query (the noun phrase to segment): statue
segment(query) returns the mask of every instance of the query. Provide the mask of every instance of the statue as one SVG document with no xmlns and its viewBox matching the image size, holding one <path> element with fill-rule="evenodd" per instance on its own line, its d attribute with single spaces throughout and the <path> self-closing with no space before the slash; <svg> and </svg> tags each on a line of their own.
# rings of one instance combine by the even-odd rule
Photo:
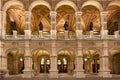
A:
<svg viewBox="0 0 120 80">
<path fill-rule="evenodd" d="M 118 31 L 118 22 L 114 22 L 114 31 Z"/>
<path fill-rule="evenodd" d="M 91 32 L 93 29 L 93 22 L 90 22 L 90 23 L 89 27 Z"/>
<path fill-rule="evenodd" d="M 39 24 L 39 30 L 42 31 L 43 29 L 43 25 L 41 21 Z"/>
<path fill-rule="evenodd" d="M 11 26 L 13 30 L 17 30 L 17 25 L 15 21 L 13 22 L 12 20 L 11 25 Z"/>
<path fill-rule="evenodd" d="M 65 30 L 67 31 L 68 29 L 68 25 L 67 20 L 64 25 Z"/>
</svg>

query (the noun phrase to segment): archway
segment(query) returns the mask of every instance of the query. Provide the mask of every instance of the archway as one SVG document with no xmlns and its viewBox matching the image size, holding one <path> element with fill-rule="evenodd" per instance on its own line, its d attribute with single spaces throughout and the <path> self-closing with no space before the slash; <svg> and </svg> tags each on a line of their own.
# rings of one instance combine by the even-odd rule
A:
<svg viewBox="0 0 120 80">
<path fill-rule="evenodd" d="M 6 12 L 6 21 L 5 30 L 7 35 L 9 35 L 13 34 L 13 31 L 16 30 L 18 35 L 19 33 L 20 35 L 24 34 L 25 24 L 25 11 L 23 6 L 17 5 L 13 5 L 9 7 Z"/>
<path fill-rule="evenodd" d="M 110 60 L 111 65 L 110 66 L 111 70 L 111 74 L 120 74 L 120 67 L 119 69 L 120 61 L 120 51 L 118 50 L 113 50 L 109 53 L 111 53 Z"/>
<path fill-rule="evenodd" d="M 100 17 L 100 13 L 99 9 L 95 6 L 91 4 L 90 4 L 88 5 L 87 5 L 83 7 L 82 8 L 82 16 L 81 20 L 82 18 L 81 22 L 82 26 L 83 34 L 87 35 L 91 33 L 88 32 L 93 31 L 93 34 L 100 34 L 101 26 Z M 93 13 L 94 13 L 94 14 L 93 15 Z"/>
<path fill-rule="evenodd" d="M 120 6 L 119 7 L 118 2 L 120 4 L 120 1 L 115 1 L 114 3 L 114 1 L 110 3 L 107 8 L 108 13 L 107 18 L 107 28 L 109 32 L 109 35 L 113 35 L 115 31 L 119 31 L 120 27 L 119 29 L 120 21 Z"/>
<path fill-rule="evenodd" d="M 84 62 L 83 67 L 85 71 L 85 73 L 98 73 L 98 69 L 100 68 L 99 58 L 99 54 L 97 50 L 87 50 L 87 52 L 86 50 L 84 54 L 83 57 L 84 55 L 83 62 Z"/>
<path fill-rule="evenodd" d="M 50 33 L 51 26 L 50 28 L 51 24 L 51 23 L 50 19 L 51 21 L 50 16 L 50 10 L 47 6 L 43 5 L 36 5 L 31 11 L 32 15 L 31 13 L 31 30 L 33 35 L 37 35 L 41 33 L 39 33 L 41 30 L 43 35 L 47 34 L 51 34 Z"/>
<path fill-rule="evenodd" d="M 57 13 L 56 25 L 57 35 L 60 36 L 64 36 L 65 34 L 66 31 L 67 33 L 67 35 L 75 35 L 76 28 L 76 24 L 75 20 L 76 22 L 75 17 L 75 12 L 74 8 L 69 5 L 62 5 L 60 6 L 56 9 Z"/>
<path fill-rule="evenodd" d="M 58 53 L 58 64 L 57 65 L 59 74 L 60 73 L 67 73 L 72 74 L 75 68 L 75 60 L 74 62 L 75 57 L 72 51 L 71 50 L 63 49 L 65 50 L 60 50 Z"/>
<path fill-rule="evenodd" d="M 11 75 L 22 74 L 23 73 L 24 65 L 24 52 L 18 49 L 12 49 L 11 51 L 10 49 L 7 53 L 7 67 L 9 71 L 10 76 Z"/>
<path fill-rule="evenodd" d="M 36 49 L 38 50 L 34 50 L 32 55 L 33 61 L 33 69 L 35 72 L 35 74 L 44 73 L 49 73 L 50 67 L 50 53 L 47 53 L 49 52 L 43 49 Z"/>
</svg>

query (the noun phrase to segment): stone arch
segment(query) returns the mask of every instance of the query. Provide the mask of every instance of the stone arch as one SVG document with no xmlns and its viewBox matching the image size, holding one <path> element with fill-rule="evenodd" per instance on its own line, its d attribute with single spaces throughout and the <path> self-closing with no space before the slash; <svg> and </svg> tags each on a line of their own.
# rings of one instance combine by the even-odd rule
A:
<svg viewBox="0 0 120 80">
<path fill-rule="evenodd" d="M 117 6 L 120 7 L 120 1 L 113 1 L 109 3 L 107 7 L 113 6 Z"/>
<path fill-rule="evenodd" d="M 2 26 L 5 26 L 3 27 L 2 27 L 2 31 L 3 31 L 2 35 L 4 36 L 6 33 L 6 28 L 5 30 L 6 22 L 6 18 L 7 16 L 6 11 L 12 6 L 18 5 L 24 9 L 25 9 L 25 8 L 24 4 L 20 1 L 16 0 L 17 1 L 12 0 L 10 1 L 9 1 L 4 4 L 2 9 L 3 13 L 3 19 Z"/>
<path fill-rule="evenodd" d="M 84 2 L 82 6 L 81 7 L 81 11 L 83 7 L 84 8 L 86 6 L 90 5 L 94 6 L 100 11 L 104 10 L 103 9 L 102 5 L 98 2 L 93 0 L 89 0 L 89 1 Z"/>
<path fill-rule="evenodd" d="M 50 55 L 50 50 L 49 50 L 45 48 L 35 48 L 31 50 L 31 54 L 33 55 L 34 51 L 39 50 L 44 50 L 48 52 Z"/>
<path fill-rule="evenodd" d="M 112 74 L 120 74 L 120 70 L 119 67 L 120 63 L 119 60 L 120 62 L 119 56 L 120 58 L 120 50 L 118 49 L 112 49 L 110 52 L 110 58 L 109 56 L 110 62 L 111 75 Z"/>
<path fill-rule="evenodd" d="M 19 5 L 23 7 L 24 7 L 24 4 L 21 2 L 17 0 L 16 1 L 13 0 L 6 2 L 3 7 L 2 9 L 5 13 L 9 7 L 13 5 Z"/>
<path fill-rule="evenodd" d="M 7 50 L 6 49 L 6 54 L 7 58 L 6 65 L 8 66 L 6 66 L 9 71 L 8 71 L 10 75 L 21 74 L 23 73 L 24 67 L 24 50 L 23 50 L 19 48 L 11 48 Z M 11 64 L 12 64 L 12 65 L 11 66 Z"/>
<path fill-rule="evenodd" d="M 32 11 L 33 8 L 38 5 L 43 5 L 50 9 L 51 11 L 51 6 L 48 2 L 41 0 L 37 0 L 33 2 L 32 2 L 29 7 L 29 11 Z"/>
<path fill-rule="evenodd" d="M 56 6 L 55 5 L 55 10 L 57 10 L 60 6 L 65 5 L 71 6 L 76 12 L 78 10 L 77 7 L 74 2 L 67 0 L 63 0 L 59 2 L 58 2 Z"/>
<path fill-rule="evenodd" d="M 13 50 L 18 50 L 23 52 L 21 53 L 25 53 L 24 49 L 23 51 L 22 48 L 17 48 L 13 47 L 15 48 L 9 48 L 5 50 L 5 56 L 7 56 L 9 52 Z"/>
</svg>

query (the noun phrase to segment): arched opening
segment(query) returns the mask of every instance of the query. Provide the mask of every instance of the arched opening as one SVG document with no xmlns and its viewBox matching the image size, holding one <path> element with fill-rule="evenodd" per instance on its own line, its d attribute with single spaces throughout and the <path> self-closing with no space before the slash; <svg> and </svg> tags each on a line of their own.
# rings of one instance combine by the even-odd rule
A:
<svg viewBox="0 0 120 80">
<path fill-rule="evenodd" d="M 9 74 L 12 75 L 22 74 L 23 73 L 24 65 L 24 55 L 23 51 L 16 49 L 8 51 L 7 56 L 7 67 L 9 71 Z"/>
<path fill-rule="evenodd" d="M 74 63 L 74 57 L 75 57 L 72 51 L 68 50 L 64 49 L 66 50 L 62 50 L 58 52 L 58 62 L 57 66 L 59 74 L 60 73 L 67 73 L 72 74 L 75 68 L 75 63 L 74 65 L 75 61 Z"/>
<path fill-rule="evenodd" d="M 31 30 L 33 35 L 37 35 L 41 33 L 39 33 L 41 30 L 43 35 L 47 35 L 51 33 L 50 32 L 51 27 L 50 29 L 51 23 L 50 19 L 51 21 L 50 16 L 50 9 L 44 5 L 38 5 L 34 7 L 31 11 L 32 15 L 31 13 Z"/>
<path fill-rule="evenodd" d="M 49 52 L 43 49 L 39 49 L 34 51 L 33 52 L 32 56 L 33 60 L 33 70 L 35 71 L 35 75 L 36 74 L 42 73 L 40 74 L 45 73 L 49 73 L 50 67 L 50 54 L 48 53 Z"/>
<path fill-rule="evenodd" d="M 24 34 L 25 24 L 25 11 L 23 6 L 17 5 L 13 5 L 9 7 L 6 12 L 6 21 L 5 30 L 7 35 L 12 35 L 14 30 L 17 31 L 17 34 L 22 35 Z"/>
<path fill-rule="evenodd" d="M 100 63 L 99 60 L 100 62 L 99 57 L 98 51 L 94 50 L 87 50 L 86 52 L 85 50 L 83 61 L 84 65 L 83 63 L 83 67 L 85 71 L 85 73 L 98 73 L 98 71 L 100 67 Z"/>
<path fill-rule="evenodd" d="M 109 32 L 107 33 L 110 35 L 114 35 L 115 30 L 116 31 L 119 31 L 120 19 L 120 6 L 114 5 L 112 5 L 107 8 L 108 12 L 107 17 L 107 28 Z"/>
<path fill-rule="evenodd" d="M 56 24 L 57 36 L 64 36 L 65 35 L 65 31 L 69 33 L 66 35 L 75 35 L 76 28 L 76 24 L 75 20 L 76 22 L 75 15 L 75 11 L 71 6 L 67 5 L 62 5 L 58 7 L 56 11 L 57 11 L 57 15 Z"/>
<path fill-rule="evenodd" d="M 81 20 L 82 18 L 81 22 L 82 26 L 83 34 L 87 35 L 90 34 L 90 31 L 93 31 L 93 34 L 100 34 L 101 27 L 100 18 L 100 12 L 98 8 L 92 5 L 87 5 L 83 7 L 82 10 L 82 16 Z M 93 13 L 94 13 L 94 14 L 93 15 Z"/>
<path fill-rule="evenodd" d="M 111 53 L 110 61 L 111 65 L 110 66 L 111 70 L 111 74 L 120 74 L 120 67 L 119 69 L 120 63 L 120 51 L 118 50 L 112 50 Z"/>
</svg>

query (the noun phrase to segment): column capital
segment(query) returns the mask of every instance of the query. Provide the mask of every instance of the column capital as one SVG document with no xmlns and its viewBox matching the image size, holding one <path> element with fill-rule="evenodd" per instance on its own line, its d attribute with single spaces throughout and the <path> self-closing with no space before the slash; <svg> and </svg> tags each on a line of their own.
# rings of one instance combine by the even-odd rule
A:
<svg viewBox="0 0 120 80">
<path fill-rule="evenodd" d="M 55 11 L 50 11 L 50 17 L 52 15 L 56 15 L 58 13 Z"/>
<path fill-rule="evenodd" d="M 76 11 L 75 15 L 76 13 L 76 15 L 80 15 L 81 17 L 82 13 L 81 11 Z"/>
</svg>

